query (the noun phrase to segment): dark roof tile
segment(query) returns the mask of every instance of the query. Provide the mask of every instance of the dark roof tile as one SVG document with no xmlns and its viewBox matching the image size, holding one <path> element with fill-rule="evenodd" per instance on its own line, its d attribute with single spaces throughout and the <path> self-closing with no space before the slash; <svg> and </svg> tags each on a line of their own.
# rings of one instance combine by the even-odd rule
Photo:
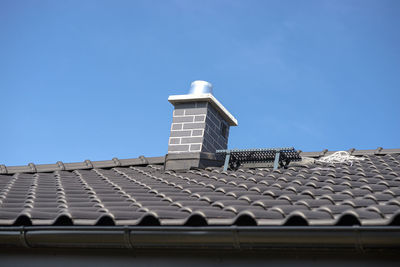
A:
<svg viewBox="0 0 400 267">
<path fill-rule="evenodd" d="M 364 155 L 365 159 L 350 166 L 343 164 L 323 164 L 318 162 L 311 166 L 303 167 L 299 166 L 273 171 L 268 168 L 254 170 L 242 169 L 224 172 L 219 168 L 209 168 L 176 173 L 172 171 L 163 171 L 161 166 L 146 165 L 150 159 L 114 160 L 110 161 L 73 163 L 11 167 L 2 167 L 0 177 L 0 225 L 178 225 L 317 225 L 387 225 L 398 219 L 400 212 L 400 154 L 385 154 L 384 150 L 365 152 L 353 150 L 352 155 Z M 160 159 L 156 159 L 157 165 L 164 162 Z"/>
</svg>

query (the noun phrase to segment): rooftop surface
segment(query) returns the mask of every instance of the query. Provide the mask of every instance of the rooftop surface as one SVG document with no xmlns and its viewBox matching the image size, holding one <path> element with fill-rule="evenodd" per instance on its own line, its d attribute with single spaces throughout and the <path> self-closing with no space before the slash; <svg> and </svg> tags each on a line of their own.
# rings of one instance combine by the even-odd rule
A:
<svg viewBox="0 0 400 267">
<path fill-rule="evenodd" d="M 225 172 L 220 168 L 209 168 L 176 172 L 163 170 L 164 157 L 120 160 L 114 159 L 109 161 L 74 163 L 61 163 L 45 165 L 11 166 L 2 166 L 0 173 L 0 225 L 5 226 L 31 225 L 36 226 L 84 226 L 107 225 L 156 226 L 256 226 L 323 226 L 354 225 L 377 226 L 400 225 L 400 149 L 385 149 L 379 148 L 375 150 L 348 150 L 351 154 L 361 158 L 350 164 L 328 164 L 317 161 L 306 165 L 289 165 L 289 168 L 274 171 L 270 168 L 246 169 Z M 302 152 L 301 156 L 315 159 L 333 153 L 325 150 L 320 152 Z"/>
</svg>

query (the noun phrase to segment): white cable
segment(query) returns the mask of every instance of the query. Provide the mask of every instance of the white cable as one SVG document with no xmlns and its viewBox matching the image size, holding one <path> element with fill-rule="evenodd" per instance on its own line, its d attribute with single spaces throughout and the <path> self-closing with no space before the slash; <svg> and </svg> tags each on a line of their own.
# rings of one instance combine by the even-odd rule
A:
<svg viewBox="0 0 400 267">
<path fill-rule="evenodd" d="M 316 160 L 323 163 L 350 163 L 350 165 L 353 165 L 353 162 L 356 161 L 360 160 L 364 160 L 364 158 L 360 157 L 351 156 L 347 151 L 338 151 L 328 156 L 323 157 L 319 159 Z"/>
</svg>

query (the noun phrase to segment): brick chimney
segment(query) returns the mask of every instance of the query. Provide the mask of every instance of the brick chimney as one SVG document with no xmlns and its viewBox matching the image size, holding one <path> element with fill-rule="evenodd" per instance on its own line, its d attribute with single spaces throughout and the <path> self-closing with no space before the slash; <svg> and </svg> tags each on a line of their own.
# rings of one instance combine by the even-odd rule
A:
<svg viewBox="0 0 400 267">
<path fill-rule="evenodd" d="M 204 81 L 194 81 L 191 85 L 190 93 L 186 95 L 174 95 L 169 97 L 168 101 L 174 105 L 173 117 L 166 161 L 166 169 L 186 169 L 219 165 L 222 164 L 215 159 L 215 151 L 219 149 L 227 149 L 230 126 L 238 126 L 237 121 L 217 99 L 212 94 L 212 85 Z"/>
</svg>

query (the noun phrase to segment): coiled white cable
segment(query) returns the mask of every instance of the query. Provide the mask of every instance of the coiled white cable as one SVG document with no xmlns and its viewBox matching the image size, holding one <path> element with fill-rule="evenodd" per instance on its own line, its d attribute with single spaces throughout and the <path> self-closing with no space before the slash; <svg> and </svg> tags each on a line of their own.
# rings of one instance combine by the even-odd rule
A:
<svg viewBox="0 0 400 267">
<path fill-rule="evenodd" d="M 323 163 L 350 163 L 352 166 L 354 161 L 364 160 L 364 158 L 360 157 L 356 157 L 351 155 L 346 151 L 338 151 L 328 156 L 323 157 L 319 159 L 316 160 Z"/>
</svg>

